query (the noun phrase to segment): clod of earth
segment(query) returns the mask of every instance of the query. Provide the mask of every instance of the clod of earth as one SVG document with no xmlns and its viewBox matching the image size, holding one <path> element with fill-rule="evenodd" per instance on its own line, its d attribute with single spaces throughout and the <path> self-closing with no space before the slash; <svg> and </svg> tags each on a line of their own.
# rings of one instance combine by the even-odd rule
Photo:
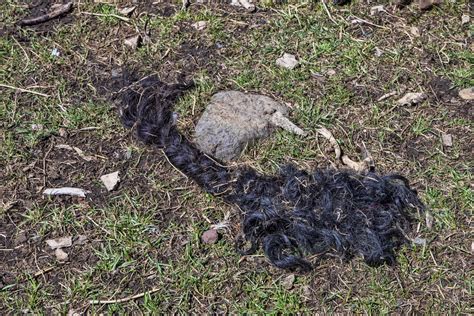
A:
<svg viewBox="0 0 474 316">
<path fill-rule="evenodd" d="M 288 109 L 283 105 L 266 96 L 253 94 L 247 94 L 236 91 L 226 91 L 215 94 L 197 124 L 195 130 L 195 140 L 201 150 L 210 155 L 224 161 L 229 161 L 237 158 L 248 143 L 267 136 L 271 133 L 275 118 L 274 116 L 278 111 L 283 116 L 288 115 Z M 300 129 L 294 129 L 298 134 L 305 133 Z"/>
<path fill-rule="evenodd" d="M 281 67 L 286 68 L 291 70 L 295 68 L 298 64 L 298 61 L 294 55 L 286 53 L 284 53 L 282 57 L 281 57 L 276 60 L 276 64 Z"/>
<path fill-rule="evenodd" d="M 427 98 L 426 93 L 407 93 L 400 99 L 396 102 L 400 105 L 415 105 L 420 103 Z"/>
<path fill-rule="evenodd" d="M 106 188 L 109 192 L 112 191 L 117 188 L 118 185 L 120 181 L 119 172 L 120 171 L 116 171 L 116 172 L 111 173 L 101 176 L 100 178 L 102 182 Z"/>
<path fill-rule="evenodd" d="M 218 238 L 218 233 L 216 229 L 210 229 L 203 233 L 202 237 L 201 238 L 203 243 L 208 244 L 213 244 L 217 242 Z"/>
<path fill-rule="evenodd" d="M 68 247 L 72 246 L 72 236 L 67 236 L 65 237 L 61 237 L 59 238 L 46 240 L 46 242 L 50 248 L 54 250 L 60 248 Z"/>
</svg>

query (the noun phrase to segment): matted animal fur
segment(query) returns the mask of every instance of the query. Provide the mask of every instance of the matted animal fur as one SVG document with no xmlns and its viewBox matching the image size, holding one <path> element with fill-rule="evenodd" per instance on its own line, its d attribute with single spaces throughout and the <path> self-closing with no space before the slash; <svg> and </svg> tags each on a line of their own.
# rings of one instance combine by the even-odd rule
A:
<svg viewBox="0 0 474 316">
<path fill-rule="evenodd" d="M 137 137 L 145 143 L 163 149 L 172 164 L 192 179 L 207 192 L 217 195 L 226 201 L 238 205 L 241 211 L 244 238 L 250 246 L 239 251 L 246 254 L 255 253 L 261 247 L 269 261 L 279 268 L 309 270 L 312 266 L 304 257 L 310 254 L 336 254 L 347 259 L 360 255 L 370 265 L 391 264 L 395 262 L 395 251 L 405 242 L 415 214 L 424 210 L 423 205 L 405 177 L 395 174 L 383 175 L 372 172 L 365 174 L 329 169 L 319 169 L 309 172 L 290 165 L 282 167 L 277 175 L 265 175 L 248 168 L 229 168 L 223 166 L 200 151 L 177 130 L 173 110 L 174 103 L 193 84 L 165 84 L 154 75 L 127 86 L 120 91 L 121 117 L 124 125 L 135 130 Z"/>
</svg>

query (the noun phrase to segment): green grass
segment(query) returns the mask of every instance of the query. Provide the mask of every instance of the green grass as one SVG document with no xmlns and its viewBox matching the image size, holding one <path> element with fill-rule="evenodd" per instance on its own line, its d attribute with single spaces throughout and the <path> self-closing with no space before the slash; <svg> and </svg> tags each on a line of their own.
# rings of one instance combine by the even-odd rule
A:
<svg viewBox="0 0 474 316">
<path fill-rule="evenodd" d="M 454 89 L 473 86 L 473 51 L 464 44 L 473 27 L 460 24 L 460 15 L 467 12 L 466 2 L 449 2 L 436 9 L 421 14 L 414 6 L 379 17 L 370 15 L 370 8 L 360 1 L 341 8 L 327 4 L 336 23 L 331 22 L 320 3 L 278 5 L 265 2 L 270 10 L 251 14 L 221 6 L 194 6 L 166 17 L 156 13 L 136 15 L 152 8 L 139 5 L 128 23 L 114 17 L 120 11 L 112 4 L 81 4 L 67 23 L 57 20 L 45 28 L 14 28 L 13 23 L 29 14 L 24 1 L 10 0 L 0 3 L 1 23 L 8 31 L 0 40 L 0 83 L 38 93 L 22 92 L 7 87 L 0 90 L 0 243 L 7 251 L 0 251 L 0 271 L 7 271 L 0 281 L 0 309 L 6 313 L 65 314 L 71 311 L 97 313 L 224 313 L 237 314 L 356 313 L 379 314 L 415 312 L 424 313 L 473 313 L 468 299 L 473 293 L 469 223 L 474 207 L 470 151 L 472 127 L 467 104 L 453 94 L 443 100 L 434 95 L 429 83 L 438 77 L 447 78 Z M 125 65 L 143 75 L 156 73 L 169 82 L 177 81 L 179 72 L 194 80 L 197 86 L 178 101 L 179 127 L 191 138 L 194 124 L 215 92 L 226 89 L 266 94 L 291 106 L 290 119 L 310 133 L 304 138 L 279 130 L 267 139 L 248 146 L 239 161 L 268 173 L 276 172 L 281 164 L 292 162 L 305 169 L 329 166 L 335 162 L 329 144 L 314 131 L 319 125 L 329 128 L 350 158 L 358 159 L 363 145 L 372 153 L 379 171 L 404 173 L 416 187 L 435 221 L 429 230 L 422 214 L 416 236 L 428 240 L 426 245 L 405 245 L 398 254 L 397 266 L 370 268 L 357 259 L 345 263 L 335 258 L 321 260 L 310 274 L 298 274 L 290 290 L 282 282 L 289 273 L 270 266 L 261 253 L 242 257 L 234 247 L 241 227 L 238 210 L 207 194 L 170 166 L 161 152 L 134 142 L 130 133 L 120 126 L 116 111 L 106 92 L 112 90 L 111 73 Z M 60 264 L 45 244 L 47 238 L 86 235 L 88 242 L 65 249 L 71 260 Z M 42 197 L 43 187 L 78 186 L 94 192 L 86 199 Z M 229 216 L 229 228 L 221 230 L 218 243 L 207 246 L 200 241 L 202 233 Z M 120 169 L 122 181 L 118 191 L 107 193 L 98 176 Z M 395 103 L 405 92 L 426 92 L 429 98 L 420 105 L 401 107 Z M 285 52 L 295 54 L 301 64 L 292 71 L 279 68 L 274 61 Z M 151 38 L 135 51 L 125 46 L 122 40 L 139 32 Z M 74 152 L 54 147 L 59 144 L 75 146 L 97 159 L 87 162 Z M 90 304 L 89 300 L 120 299 L 142 293 L 141 297 L 111 304 Z M 448 149 L 441 143 L 441 133 L 453 134 L 454 145 Z M 380 26 L 350 24 L 354 15 Z M 191 25 L 199 20 L 208 22 L 206 30 L 196 31 Z M 24 230 L 28 240 L 17 245 L 13 242 Z M 412 25 L 420 29 L 421 38 L 414 38 L 410 32 Z M 393 90 L 397 94 L 380 102 L 376 100 Z M 58 48 L 60 56 L 51 56 L 52 48 Z M 376 47 L 384 52 L 377 58 Z"/>
</svg>

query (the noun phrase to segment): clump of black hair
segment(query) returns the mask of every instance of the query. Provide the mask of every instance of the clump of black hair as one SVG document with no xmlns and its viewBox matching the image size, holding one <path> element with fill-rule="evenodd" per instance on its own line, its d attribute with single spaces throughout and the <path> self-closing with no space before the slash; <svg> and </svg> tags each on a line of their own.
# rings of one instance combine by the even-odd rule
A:
<svg viewBox="0 0 474 316">
<path fill-rule="evenodd" d="M 180 133 L 175 125 L 173 106 L 177 99 L 193 84 L 165 84 L 155 76 L 150 76 L 121 90 L 121 117 L 124 125 L 135 130 L 138 138 L 145 143 L 162 148 L 172 164 L 192 179 L 207 192 L 220 196 L 228 202 L 237 204 L 242 211 L 243 233 L 251 247 L 241 253 L 253 253 L 261 247 L 271 263 L 280 268 L 310 270 L 311 264 L 304 259 L 304 255 L 333 253 L 348 259 L 359 255 L 371 266 L 395 263 L 395 250 L 407 241 L 406 237 L 416 212 L 424 209 L 415 190 L 411 189 L 407 179 L 399 175 L 382 175 L 372 172 L 366 174 L 330 169 L 318 169 L 311 172 L 300 170 L 291 165 L 282 167 L 277 175 L 263 175 L 252 169 L 229 168 L 223 166 L 202 152 Z"/>
</svg>

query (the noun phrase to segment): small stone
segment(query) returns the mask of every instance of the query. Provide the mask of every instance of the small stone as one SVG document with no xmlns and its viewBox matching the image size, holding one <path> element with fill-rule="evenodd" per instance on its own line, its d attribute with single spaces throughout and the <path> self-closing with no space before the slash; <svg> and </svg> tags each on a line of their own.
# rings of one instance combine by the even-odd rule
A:
<svg viewBox="0 0 474 316">
<path fill-rule="evenodd" d="M 46 242 L 49 246 L 53 250 L 66 247 L 70 247 L 72 244 L 72 237 L 70 236 L 66 236 L 68 237 L 63 237 L 54 239 L 46 240 Z"/>
<path fill-rule="evenodd" d="M 125 39 L 124 44 L 134 50 L 138 48 L 141 44 L 141 36 L 139 35 L 134 35 L 136 36 L 129 37 Z"/>
<path fill-rule="evenodd" d="M 112 173 L 101 176 L 100 178 L 103 183 L 108 191 L 112 191 L 117 188 L 118 185 L 120 180 L 119 173 L 119 171 L 117 171 Z"/>
<path fill-rule="evenodd" d="M 474 255 L 474 240 L 471 244 L 471 251 Z"/>
<path fill-rule="evenodd" d="M 467 14 L 463 14 L 461 18 L 461 24 L 464 25 L 469 23 L 470 21 L 470 16 Z"/>
<path fill-rule="evenodd" d="M 451 134 L 444 134 L 443 132 L 442 137 L 442 142 L 444 146 L 448 147 L 452 147 L 453 145 L 453 139 Z"/>
<path fill-rule="evenodd" d="M 296 278 L 294 274 L 291 274 L 287 276 L 282 280 L 281 284 L 284 288 L 288 290 L 292 289 Z"/>
<path fill-rule="evenodd" d="M 67 261 L 68 257 L 68 254 L 61 249 L 59 248 L 55 250 L 55 255 L 58 261 Z"/>
<path fill-rule="evenodd" d="M 218 239 L 218 235 L 217 230 L 213 229 L 210 229 L 203 233 L 201 238 L 203 243 L 208 244 L 212 244 L 216 243 Z"/>
<path fill-rule="evenodd" d="M 273 113 L 279 112 L 286 116 L 289 113 L 287 107 L 264 95 L 248 94 L 237 91 L 222 91 L 213 95 L 210 102 L 195 127 L 195 141 L 199 148 L 205 153 L 223 161 L 229 161 L 238 158 L 248 143 L 252 143 L 259 139 L 269 136 L 274 129 L 271 123 Z"/>
<path fill-rule="evenodd" d="M 199 21 L 191 25 L 196 29 L 196 30 L 201 31 L 205 29 L 206 29 L 207 25 L 207 22 L 205 21 Z"/>
<path fill-rule="evenodd" d="M 376 47 L 375 48 L 375 56 L 377 57 L 381 57 L 383 54 L 383 52 L 380 48 Z"/>
<path fill-rule="evenodd" d="M 284 53 L 282 57 L 281 57 L 276 60 L 276 64 L 281 67 L 286 68 L 291 70 L 295 68 L 298 64 L 298 62 L 295 56 L 291 54 L 285 53 Z"/>
<path fill-rule="evenodd" d="M 421 35 L 420 29 L 417 27 L 414 26 L 410 28 L 410 32 L 413 36 L 418 37 L 422 36 Z"/>
<path fill-rule="evenodd" d="M 385 11 L 384 5 L 379 5 L 371 7 L 370 11 L 370 15 L 372 15 L 372 16 Z"/>
<path fill-rule="evenodd" d="M 459 95 L 462 99 L 467 100 L 474 100 L 474 87 L 470 87 L 470 88 L 463 89 L 459 91 Z"/>
</svg>

